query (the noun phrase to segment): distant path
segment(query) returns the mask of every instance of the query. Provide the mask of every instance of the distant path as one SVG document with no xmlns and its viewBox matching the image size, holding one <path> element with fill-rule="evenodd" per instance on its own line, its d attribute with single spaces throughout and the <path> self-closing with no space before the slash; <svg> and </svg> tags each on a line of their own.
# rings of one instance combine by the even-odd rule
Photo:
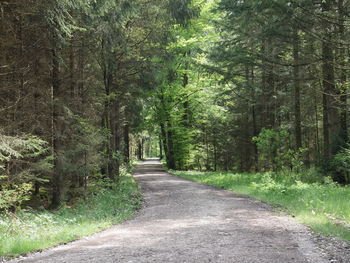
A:
<svg viewBox="0 0 350 263">
<path fill-rule="evenodd" d="M 326 261 L 319 257 L 320 250 L 311 240 L 308 232 L 305 227 L 294 222 L 288 217 L 279 216 L 269 210 L 268 206 L 252 199 L 183 179 L 170 175 L 163 170 L 158 160 L 148 160 L 141 164 L 135 174 L 145 198 L 145 204 L 142 210 L 132 219 L 110 229 L 87 238 L 18 260 L 13 262 L 64 262 L 68 263 L 81 262 L 97 262 L 101 263 L 114 262 L 156 262 L 160 263 L 179 262 L 203 263 L 207 262 L 266 263 L 297 263 L 313 262 L 321 263 Z"/>
</svg>

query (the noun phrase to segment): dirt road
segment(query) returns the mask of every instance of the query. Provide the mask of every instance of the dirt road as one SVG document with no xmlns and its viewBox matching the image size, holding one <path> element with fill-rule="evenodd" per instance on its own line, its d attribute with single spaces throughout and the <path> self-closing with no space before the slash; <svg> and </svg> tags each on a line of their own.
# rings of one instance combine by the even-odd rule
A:
<svg viewBox="0 0 350 263">
<path fill-rule="evenodd" d="M 144 208 L 132 219 L 110 229 L 81 240 L 21 259 L 11 262 L 65 262 L 69 263 L 80 262 L 133 262 L 137 263 L 146 262 L 205 262 L 270 263 L 279 262 L 284 263 L 329 262 L 321 257 L 321 251 L 312 240 L 308 231 L 304 226 L 294 222 L 288 217 L 280 216 L 272 212 L 268 206 L 252 199 L 169 175 L 161 167 L 160 163 L 156 160 L 148 160 L 139 166 L 135 174 L 145 198 Z"/>
</svg>

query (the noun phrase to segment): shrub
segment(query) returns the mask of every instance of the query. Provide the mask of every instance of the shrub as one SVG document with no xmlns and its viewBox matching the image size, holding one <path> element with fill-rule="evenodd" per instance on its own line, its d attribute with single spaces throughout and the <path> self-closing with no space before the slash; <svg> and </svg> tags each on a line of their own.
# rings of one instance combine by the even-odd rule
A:
<svg viewBox="0 0 350 263">
<path fill-rule="evenodd" d="M 41 182 L 45 181 L 41 173 L 51 169 L 50 158 L 44 155 L 48 150 L 47 143 L 44 141 L 32 135 L 24 135 L 15 137 L 11 136 L 7 136 L 0 134 L 0 210 L 5 210 L 19 207 L 23 201 L 28 200 L 34 182 Z"/>
<path fill-rule="evenodd" d="M 253 140 L 256 144 L 258 148 L 260 165 L 263 169 L 267 170 L 280 171 L 284 169 L 289 169 L 298 172 L 303 168 L 302 154 L 308 150 L 303 148 L 295 150 L 290 147 L 288 142 L 291 140 L 291 135 L 285 130 L 266 129 L 262 129 L 259 136 L 253 138 Z"/>
<path fill-rule="evenodd" d="M 336 154 L 333 158 L 331 162 L 331 168 L 333 172 L 333 179 L 338 182 L 344 184 L 350 184 L 350 151 L 349 146 L 346 148 L 344 148 Z"/>
</svg>

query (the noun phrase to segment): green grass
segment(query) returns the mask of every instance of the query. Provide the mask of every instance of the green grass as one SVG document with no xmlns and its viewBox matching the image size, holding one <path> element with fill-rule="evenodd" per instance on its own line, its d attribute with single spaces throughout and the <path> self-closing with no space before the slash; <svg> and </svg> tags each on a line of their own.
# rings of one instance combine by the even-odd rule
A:
<svg viewBox="0 0 350 263">
<path fill-rule="evenodd" d="M 327 178 L 324 183 L 316 182 L 312 183 L 308 182 L 302 182 L 304 175 L 296 175 L 264 173 L 222 173 L 218 172 L 178 171 L 171 171 L 171 173 L 191 180 L 203 183 L 232 191 L 238 193 L 250 196 L 283 209 L 295 217 L 297 221 L 309 226 L 314 230 L 323 234 L 340 238 L 345 240 L 350 241 L 350 186 L 342 187 L 337 185 Z"/>
<path fill-rule="evenodd" d="M 100 187 L 85 201 L 72 208 L 66 207 L 56 211 L 45 211 L 23 210 L 14 215 L 0 215 L 0 256 L 13 256 L 33 251 L 40 250 L 71 241 L 91 234 L 107 228 L 128 218 L 141 206 L 141 197 L 136 183 L 131 175 L 125 175 L 120 178 L 120 183 L 112 189 L 104 189 Z"/>
</svg>

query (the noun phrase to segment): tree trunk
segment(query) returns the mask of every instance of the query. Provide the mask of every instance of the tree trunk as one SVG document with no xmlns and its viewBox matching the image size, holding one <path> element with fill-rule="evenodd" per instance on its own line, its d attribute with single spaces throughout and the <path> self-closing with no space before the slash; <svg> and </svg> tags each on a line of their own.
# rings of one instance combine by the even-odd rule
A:
<svg viewBox="0 0 350 263">
<path fill-rule="evenodd" d="M 217 171 L 218 156 L 217 149 L 217 139 L 215 135 L 214 134 L 213 149 L 213 163 L 214 171 Z"/>
<path fill-rule="evenodd" d="M 277 104 L 276 106 L 275 89 L 275 81 L 274 66 L 271 61 L 268 61 L 269 58 L 273 58 L 274 54 L 272 39 L 268 38 L 263 40 L 262 47 L 261 51 L 263 56 L 262 67 L 262 83 L 263 101 L 264 109 L 262 113 L 262 123 L 261 127 L 270 128 L 268 129 L 274 128 L 275 124 L 276 116 L 276 110 Z"/>
<path fill-rule="evenodd" d="M 129 125 L 127 122 L 124 126 L 124 131 L 123 135 L 124 141 L 124 162 L 128 164 L 130 160 L 130 146 L 129 129 Z"/>
<path fill-rule="evenodd" d="M 302 148 L 302 139 L 301 118 L 301 113 L 300 92 L 300 68 L 299 64 L 300 64 L 299 58 L 300 46 L 299 41 L 298 30 L 294 28 L 293 54 L 294 64 L 293 68 L 294 86 L 294 119 L 295 123 L 294 125 L 295 135 L 296 145 L 296 149 L 298 149 Z"/>
<path fill-rule="evenodd" d="M 74 65 L 75 61 L 74 50 L 74 41 L 72 37 L 70 44 L 69 51 L 69 69 L 70 77 L 69 75 L 70 83 L 70 94 L 73 105 L 74 103 L 75 94 L 74 90 L 75 86 L 74 71 Z"/>
<path fill-rule="evenodd" d="M 24 58 L 24 53 L 25 49 L 24 49 L 23 28 L 23 16 L 24 15 L 20 14 L 18 20 L 18 24 L 19 30 L 18 35 L 20 48 L 19 46 L 20 56 L 21 57 L 23 62 L 20 62 L 18 66 L 20 67 L 19 70 L 19 96 L 18 96 L 20 99 L 18 105 L 18 110 L 16 110 L 16 112 L 18 116 L 16 116 L 16 121 L 20 123 L 19 127 L 22 132 L 23 132 L 25 128 L 24 125 L 24 120 L 20 118 L 23 114 L 24 98 L 26 94 L 25 93 L 25 81 L 24 77 L 25 77 L 24 71 L 25 65 Z"/>
<path fill-rule="evenodd" d="M 345 8 L 343 0 L 338 0 L 339 24 L 339 30 L 340 38 L 342 42 L 342 46 L 340 47 L 339 54 L 339 58 L 341 70 L 340 77 L 340 88 L 339 92 L 340 96 L 340 131 L 339 136 L 341 141 L 339 146 L 345 146 L 348 140 L 347 121 L 347 91 L 348 93 L 347 84 L 347 76 L 346 55 L 346 47 L 344 43 L 346 43 L 345 27 L 344 23 L 345 15 Z"/>
<path fill-rule="evenodd" d="M 172 127 L 170 119 L 168 119 L 167 122 L 166 132 L 167 132 L 168 151 L 168 168 L 171 169 L 175 170 L 177 168 L 176 165 L 175 158 L 174 147 L 173 134 Z"/>
<path fill-rule="evenodd" d="M 159 137 L 159 157 L 161 161 L 163 158 L 163 147 L 161 138 L 161 134 Z"/>
<path fill-rule="evenodd" d="M 116 155 L 114 158 L 114 163 L 115 167 L 113 179 L 114 181 L 119 177 L 120 171 L 120 167 L 122 159 L 121 158 L 121 138 L 120 111 L 120 102 L 116 100 L 115 105 L 115 115 L 113 119 L 114 125 L 114 135 L 113 133 L 114 141 L 114 152 Z"/>
<path fill-rule="evenodd" d="M 322 43 L 322 55 L 323 63 L 322 67 L 323 83 L 323 124 L 324 146 L 324 158 L 327 162 L 335 152 L 336 146 L 335 144 L 338 136 L 337 128 L 338 124 L 338 119 L 336 105 L 336 101 L 335 97 L 336 95 L 334 75 L 334 58 L 332 40 L 332 26 L 328 21 L 324 21 L 324 30 L 325 28 L 324 37 Z M 322 3 L 323 12 L 329 12 L 332 3 L 328 0 Z"/>
<path fill-rule="evenodd" d="M 63 131 L 62 122 L 62 110 L 61 99 L 60 70 L 60 66 L 59 49 L 56 36 L 53 40 L 52 57 L 52 101 L 53 105 L 52 116 L 52 141 L 53 149 L 54 163 L 52 183 L 52 201 L 51 205 L 54 209 L 60 205 L 62 196 L 62 166 L 61 159 L 59 155 L 62 147 L 62 129 Z"/>
<path fill-rule="evenodd" d="M 137 155 L 139 160 L 142 160 L 143 158 L 142 139 L 139 139 L 138 144 Z"/>
<path fill-rule="evenodd" d="M 247 67 L 247 76 L 248 80 L 251 90 L 251 97 L 253 102 L 252 103 L 251 107 L 252 127 L 252 132 L 249 133 L 253 135 L 253 137 L 259 136 L 259 132 L 257 124 L 256 109 L 256 99 L 255 82 L 254 65 L 251 65 Z M 256 143 L 252 141 L 252 138 L 250 138 L 250 142 L 252 143 L 253 151 L 254 171 L 258 171 L 259 167 L 258 150 L 258 148 Z"/>
<path fill-rule="evenodd" d="M 165 125 L 162 121 L 160 124 L 161 135 L 162 145 L 163 145 L 164 153 L 166 160 L 167 164 L 169 162 L 168 145 L 167 141 L 167 137 L 165 127 Z"/>
<path fill-rule="evenodd" d="M 107 170 L 108 176 L 113 182 L 115 179 L 116 165 L 115 161 L 115 157 L 114 153 L 115 149 L 115 140 L 114 136 L 115 132 L 115 110 L 112 103 L 110 98 L 108 98 L 107 107 L 106 117 L 108 124 L 107 126 L 110 133 L 110 136 L 108 142 L 107 149 L 108 159 Z M 106 95 L 111 93 L 110 92 L 113 79 L 113 75 L 109 72 L 107 74 L 107 78 Z"/>
<path fill-rule="evenodd" d="M 184 113 L 183 117 L 184 125 L 187 129 L 188 128 L 190 127 L 190 117 L 189 102 L 187 97 L 183 104 L 184 109 Z M 188 74 L 183 74 L 183 85 L 182 85 L 184 89 L 187 87 L 189 79 Z"/>
<path fill-rule="evenodd" d="M 257 126 L 256 115 L 255 105 L 253 105 L 252 108 L 252 113 L 253 131 L 253 136 L 255 137 L 259 135 L 258 132 Z M 257 171 L 259 170 L 259 166 L 258 149 L 257 145 L 254 141 L 253 145 L 254 159 L 254 163 L 255 171 Z"/>
</svg>

